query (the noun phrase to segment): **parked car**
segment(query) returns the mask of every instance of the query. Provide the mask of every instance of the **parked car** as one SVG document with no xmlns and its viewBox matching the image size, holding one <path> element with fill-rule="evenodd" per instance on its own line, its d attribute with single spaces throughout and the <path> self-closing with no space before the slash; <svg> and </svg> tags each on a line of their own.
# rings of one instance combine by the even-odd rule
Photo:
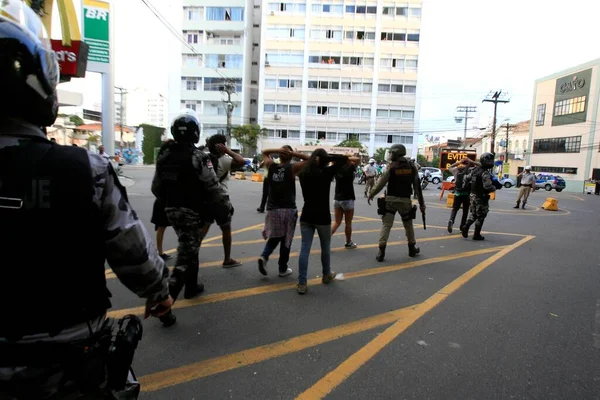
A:
<svg viewBox="0 0 600 400">
<path fill-rule="evenodd" d="M 428 170 L 430 173 L 430 177 L 429 175 L 428 181 L 434 184 L 436 184 L 440 183 L 443 179 L 443 175 L 442 171 L 438 168 L 430 167 L 422 167 L 419 171 L 419 179 L 422 179 L 423 173 L 424 170 Z"/>
<path fill-rule="evenodd" d="M 546 191 L 550 191 L 553 189 L 559 192 L 566 188 L 566 184 L 565 180 L 561 177 L 557 175 L 544 173 L 537 173 L 536 176 L 535 190 L 542 189 L 543 187 Z"/>
<path fill-rule="evenodd" d="M 500 184 L 501 184 L 506 188 L 511 188 L 512 186 L 516 186 L 516 181 L 513 179 L 509 177 L 504 177 L 499 180 Z"/>
</svg>

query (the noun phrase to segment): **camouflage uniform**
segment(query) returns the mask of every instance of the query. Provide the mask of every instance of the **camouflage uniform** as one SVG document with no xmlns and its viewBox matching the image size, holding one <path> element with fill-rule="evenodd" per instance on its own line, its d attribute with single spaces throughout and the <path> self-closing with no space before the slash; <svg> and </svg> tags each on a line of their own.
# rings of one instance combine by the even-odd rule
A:
<svg viewBox="0 0 600 400">
<path fill-rule="evenodd" d="M 469 210 L 471 212 L 462 232 L 464 238 L 468 237 L 468 231 L 471 225 L 475 222 L 475 232 L 473 238 L 475 240 L 483 240 L 483 236 L 481 236 L 481 229 L 489 211 L 489 194 L 495 191 L 496 189 L 492 181 L 491 175 L 488 169 L 479 166 L 474 169 L 472 173 L 471 184 L 470 207 Z"/>
<path fill-rule="evenodd" d="M 195 210 L 182 207 L 166 207 L 165 212 L 178 237 L 177 259 L 175 267 L 170 279 L 170 293 L 174 300 L 176 299 L 185 284 L 186 290 L 184 296 L 188 298 L 193 297 L 197 284 L 197 278 L 199 270 L 199 251 L 203 237 L 202 232 L 204 226 L 215 220 L 218 222 L 230 219 L 233 209 L 225 190 L 220 184 L 209 156 L 199 149 L 195 149 L 192 155 L 192 164 L 202 188 L 204 194 L 203 203 Z M 162 193 L 164 189 L 160 174 L 156 173 L 152 185 L 152 191 L 156 194 Z M 171 149 L 167 148 L 158 155 L 157 168 L 162 158 L 167 157 Z"/>
</svg>

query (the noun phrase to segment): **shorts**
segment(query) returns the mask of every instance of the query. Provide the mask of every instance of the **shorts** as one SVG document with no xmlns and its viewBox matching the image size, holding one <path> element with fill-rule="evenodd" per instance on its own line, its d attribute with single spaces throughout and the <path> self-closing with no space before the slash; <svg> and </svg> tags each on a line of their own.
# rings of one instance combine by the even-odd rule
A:
<svg viewBox="0 0 600 400">
<path fill-rule="evenodd" d="M 334 208 L 340 208 L 344 211 L 349 211 L 354 209 L 354 206 L 355 200 L 334 200 Z"/>
<path fill-rule="evenodd" d="M 219 227 L 223 230 L 223 229 L 227 229 L 231 227 L 232 217 L 234 213 L 234 211 L 233 207 L 232 207 L 228 216 L 216 216 L 218 217 L 210 216 L 211 217 L 206 216 L 202 218 L 202 221 L 204 225 L 208 225 L 209 226 L 216 222 Z"/>
<path fill-rule="evenodd" d="M 155 200 L 152 213 L 151 221 L 155 226 L 155 230 L 158 230 L 159 227 L 168 227 L 172 225 L 169 221 L 165 212 L 165 207 L 157 200 Z"/>
</svg>

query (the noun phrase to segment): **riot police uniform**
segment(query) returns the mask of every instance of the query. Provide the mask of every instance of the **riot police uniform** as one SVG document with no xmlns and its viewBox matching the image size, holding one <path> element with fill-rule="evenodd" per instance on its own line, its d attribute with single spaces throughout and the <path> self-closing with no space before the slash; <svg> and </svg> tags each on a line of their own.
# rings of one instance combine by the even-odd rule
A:
<svg viewBox="0 0 600 400">
<path fill-rule="evenodd" d="M 165 212 L 178 237 L 177 261 L 169 282 L 171 296 L 176 299 L 185 285 L 184 296 L 187 300 L 198 295 L 204 290 L 204 284 L 198 283 L 199 261 L 199 251 L 202 239 L 203 227 L 211 221 L 225 221 L 231 218 L 233 211 L 228 195 L 220 184 L 209 156 L 195 146 L 200 137 L 200 125 L 195 115 L 189 112 L 176 117 L 171 126 L 171 133 L 174 140 L 164 144 L 158 153 L 156 170 L 152 185 L 152 192 L 165 206 Z M 175 323 L 175 316 L 170 313 L 160 318 L 164 325 L 169 326 Z"/>
<path fill-rule="evenodd" d="M 391 158 L 390 166 L 379 180 L 376 186 L 369 194 L 369 204 L 376 195 L 387 185 L 387 192 L 385 198 L 385 209 L 380 211 L 383 223 L 379 240 L 379 251 L 375 259 L 380 262 L 384 261 L 387 242 L 394 222 L 396 211 L 402 219 L 407 239 L 410 257 L 415 257 L 421 250 L 417 247 L 413 225 L 413 219 L 416 211 L 413 207 L 411 197 L 414 191 L 418 199 L 421 211 L 425 212 L 425 205 L 419 181 L 417 167 L 405 157 L 406 150 L 404 145 L 398 144 L 392 146 L 390 150 Z"/>
<path fill-rule="evenodd" d="M 148 299 L 147 308 L 159 304 L 167 310 L 171 305 L 165 266 L 143 225 L 129 204 L 126 194 L 110 164 L 98 155 L 79 147 L 61 146 L 47 139 L 42 127 L 53 124 L 58 110 L 56 91 L 59 67 L 38 16 L 21 0 L 4 0 L 0 5 L 0 250 L 2 257 L 3 296 L 8 305 L 3 308 L 0 326 L 0 399 L 39 399 L 55 395 L 89 396 L 100 393 L 108 399 L 113 393 L 109 366 L 112 319 L 106 319 L 106 310 L 111 307 L 105 276 L 106 260 L 122 283 L 138 295 Z M 123 389 L 135 398 L 140 387 L 135 381 Z"/>
<path fill-rule="evenodd" d="M 490 171 L 494 164 L 494 155 L 491 153 L 483 153 L 480 158 L 480 164 L 473 169 L 471 173 L 471 187 L 469 217 L 466 223 L 461 229 L 462 236 L 467 239 L 470 226 L 475 222 L 475 227 L 473 240 L 485 240 L 481 233 L 482 227 L 489 210 L 489 194 L 497 190 L 493 184 Z"/>
</svg>

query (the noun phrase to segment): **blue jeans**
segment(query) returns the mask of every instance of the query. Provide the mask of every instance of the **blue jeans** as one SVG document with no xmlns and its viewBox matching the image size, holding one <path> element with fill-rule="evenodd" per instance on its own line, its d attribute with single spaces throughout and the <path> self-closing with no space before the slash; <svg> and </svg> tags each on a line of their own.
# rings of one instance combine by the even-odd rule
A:
<svg viewBox="0 0 600 400">
<path fill-rule="evenodd" d="M 268 261 L 269 257 L 274 251 L 279 244 L 280 246 L 280 254 L 278 262 L 279 270 L 280 273 L 285 273 L 288 267 L 288 263 L 290 256 L 290 248 L 285 247 L 285 237 L 277 237 L 268 239 L 261 255 L 264 259 Z"/>
<path fill-rule="evenodd" d="M 321 248 L 321 252 L 322 272 L 324 276 L 331 272 L 330 266 L 331 244 L 331 225 L 317 225 L 301 222 L 300 226 L 301 234 L 301 249 L 299 259 L 299 284 L 307 284 L 307 274 L 309 257 L 314 235 L 316 230 L 319 236 Z"/>
</svg>

